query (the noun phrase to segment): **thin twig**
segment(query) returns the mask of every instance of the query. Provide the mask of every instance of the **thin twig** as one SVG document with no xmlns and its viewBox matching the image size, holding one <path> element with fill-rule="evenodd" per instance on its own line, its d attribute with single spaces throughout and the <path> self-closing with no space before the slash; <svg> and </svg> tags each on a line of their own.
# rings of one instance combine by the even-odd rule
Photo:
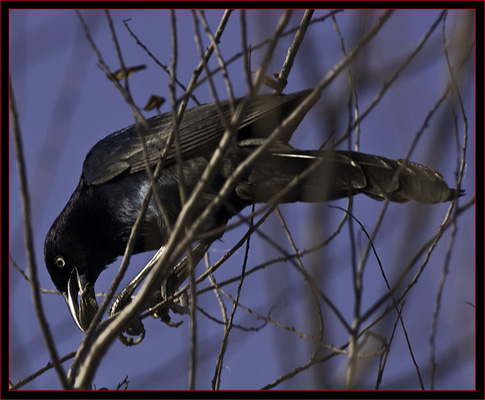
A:
<svg viewBox="0 0 485 400">
<path fill-rule="evenodd" d="M 148 56 L 152 58 L 157 65 L 158 65 L 170 76 L 171 73 L 168 67 L 160 62 L 153 54 L 141 41 L 138 37 L 131 29 L 127 23 L 132 19 L 122 20 L 126 28 L 129 33 L 134 39 L 139 46 L 148 54 Z M 175 83 L 185 92 L 187 91 L 186 87 L 177 79 L 175 77 Z M 200 105 L 200 103 L 195 96 L 196 95 L 191 94 L 190 97 L 196 104 L 196 105 Z"/>
<path fill-rule="evenodd" d="M 246 14 L 246 10 L 241 10 L 240 13 L 241 38 L 242 55 L 243 59 L 244 71 L 246 79 L 246 83 L 249 90 L 252 90 L 251 64 L 250 59 L 251 52 L 251 48 L 248 49 L 247 40 L 247 29 Z"/>
<path fill-rule="evenodd" d="M 442 36 L 444 55 L 446 60 L 452 86 L 456 93 L 460 107 L 461 114 L 463 119 L 464 129 L 463 141 L 460 154 L 459 138 L 458 137 L 457 116 L 451 103 L 451 110 L 454 117 L 455 134 L 457 145 L 457 176 L 456 189 L 459 190 L 464 173 L 466 158 L 466 154 L 468 134 L 468 127 L 467 118 L 461 95 L 460 90 L 455 77 L 449 56 L 448 47 L 446 37 L 446 20 L 448 12 L 445 13 L 442 25 Z M 449 241 L 438 288 L 431 326 L 429 339 L 430 345 L 430 369 L 429 386 L 432 391 L 435 387 L 436 361 L 435 352 L 436 344 L 435 342 L 437 330 L 439 313 L 441 308 L 441 302 L 444 289 L 444 285 L 449 272 L 449 266 L 457 232 L 457 221 L 455 217 L 453 220 L 453 226 Z"/>
<path fill-rule="evenodd" d="M 27 282 L 28 284 L 32 286 L 33 285 L 31 280 L 27 275 L 17 264 L 13 259 L 11 255 L 9 257 L 11 264 L 21 275 Z M 39 290 L 40 292 L 44 293 L 60 295 L 60 294 L 57 290 L 53 290 L 45 289 L 40 287 Z"/>
<path fill-rule="evenodd" d="M 208 23 L 202 10 L 197 10 L 197 13 L 202 22 L 205 31 L 211 42 L 211 46 L 214 48 L 217 58 L 220 67 L 222 72 L 222 76 L 226 86 L 227 92 L 231 113 L 231 115 L 234 114 L 234 93 L 231 82 L 229 78 L 229 74 L 222 53 L 214 36 L 211 31 Z M 206 63 L 206 70 L 208 73 L 207 77 L 209 78 L 211 72 L 208 70 L 208 66 Z"/>
<path fill-rule="evenodd" d="M 382 275 L 385 282 L 394 306 L 397 312 L 409 350 L 410 355 L 414 364 L 420 384 L 422 390 L 425 390 L 424 386 L 417 362 L 414 356 L 409 337 L 406 330 L 402 316 L 398 307 L 398 304 L 395 297 L 385 273 L 384 269 L 380 260 L 376 249 L 373 244 L 370 236 L 360 221 L 351 214 L 349 214 L 352 219 L 358 223 L 368 240 L 379 266 Z M 352 353 L 357 351 L 357 339 L 356 334 L 362 321 L 360 317 L 360 309 L 354 318 L 355 323 L 352 327 L 352 336 L 350 342 L 350 354 L 354 357 L 349 363 L 349 371 L 355 370 L 355 363 L 357 358 L 356 354 L 352 355 Z M 350 386 L 352 373 L 349 372 L 347 381 L 348 389 Z M 329 206 L 337 208 L 347 213 L 347 211 L 340 207 L 336 206 Z"/>
<path fill-rule="evenodd" d="M 443 11 L 423 37 L 414 50 L 414 51 L 409 54 L 404 61 L 396 70 L 392 76 L 388 80 L 383 83 L 380 91 L 374 98 L 366 109 L 360 114 L 359 118 L 355 119 L 352 124 L 344 134 L 335 142 L 334 146 L 336 146 L 344 140 L 356 126 L 362 122 L 377 105 L 387 91 L 393 84 L 404 70 L 422 49 L 439 23 L 442 19 L 444 15 Z"/>
<path fill-rule="evenodd" d="M 32 290 L 32 296 L 36 314 L 46 346 L 55 369 L 57 375 L 63 389 L 69 389 L 70 387 L 59 358 L 57 350 L 44 311 L 40 294 L 40 287 L 37 274 L 37 270 L 30 213 L 31 213 L 30 198 L 27 181 L 22 141 L 16 103 L 12 83 L 10 82 L 9 90 L 10 104 L 11 128 L 16 154 L 16 158 L 19 177 L 21 199 L 24 227 L 24 232 L 25 248 L 28 264 Z"/>
<path fill-rule="evenodd" d="M 305 10 L 304 14 L 297 30 L 295 34 L 294 39 L 290 47 L 288 48 L 287 55 L 279 74 L 277 78 L 279 90 L 275 90 L 276 93 L 281 93 L 282 89 L 287 85 L 288 79 L 290 73 L 297 55 L 299 49 L 304 39 L 307 30 L 311 22 L 311 19 L 313 15 L 314 10 Z"/>
<path fill-rule="evenodd" d="M 16 384 L 9 387 L 10 390 L 15 390 L 19 389 L 23 386 L 30 382 L 31 382 L 40 376 L 45 372 L 53 368 L 55 368 L 54 364 L 52 362 L 48 362 L 45 366 L 41 368 L 31 375 L 27 377 L 16 383 Z M 58 360 L 62 363 L 76 356 L 76 351 L 74 351 L 62 357 Z"/>
<path fill-rule="evenodd" d="M 216 366 L 212 383 L 212 390 L 219 390 L 221 382 L 221 375 L 223 366 L 224 356 L 226 352 L 227 347 L 230 333 L 233 327 L 234 316 L 238 306 L 243 283 L 244 281 L 246 268 L 247 266 L 251 236 L 248 236 L 246 243 L 246 247 L 244 257 L 240 278 L 238 284 L 235 301 L 234 301 L 232 309 L 224 329 L 223 340 L 222 338 L 219 354 L 216 361 Z M 251 230 L 253 221 L 251 219 L 250 228 Z"/>
</svg>

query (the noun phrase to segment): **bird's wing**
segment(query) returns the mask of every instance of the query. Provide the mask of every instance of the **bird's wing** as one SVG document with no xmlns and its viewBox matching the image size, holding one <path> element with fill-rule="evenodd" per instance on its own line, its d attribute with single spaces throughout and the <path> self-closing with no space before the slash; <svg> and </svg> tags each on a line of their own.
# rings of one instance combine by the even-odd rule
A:
<svg viewBox="0 0 485 400">
<path fill-rule="evenodd" d="M 150 129 L 146 130 L 142 124 L 135 124 L 112 134 L 98 142 L 89 152 L 84 162 L 83 169 L 83 175 L 86 182 L 93 185 L 101 184 L 127 174 L 132 174 L 145 170 L 146 159 L 152 168 L 156 165 L 169 137 L 172 125 L 172 112 L 147 119 Z M 225 125 L 218 112 L 215 104 L 208 104 L 186 110 L 178 128 L 180 151 L 184 160 L 199 156 L 210 157 L 218 144 L 225 130 Z M 252 103 L 248 105 L 247 110 L 241 120 L 236 141 L 256 137 L 266 137 L 293 109 L 297 107 L 312 90 L 306 90 L 288 95 L 265 95 L 257 96 Z M 230 102 L 226 100 L 219 103 L 225 120 L 229 121 L 231 117 Z M 173 164 L 177 158 L 173 143 L 165 160 L 165 166 Z M 145 156 L 139 136 L 138 129 L 143 136 L 146 152 Z M 237 98 L 235 102 L 235 107 L 241 102 L 242 98 Z M 289 140 L 290 136 L 283 140 Z"/>
</svg>

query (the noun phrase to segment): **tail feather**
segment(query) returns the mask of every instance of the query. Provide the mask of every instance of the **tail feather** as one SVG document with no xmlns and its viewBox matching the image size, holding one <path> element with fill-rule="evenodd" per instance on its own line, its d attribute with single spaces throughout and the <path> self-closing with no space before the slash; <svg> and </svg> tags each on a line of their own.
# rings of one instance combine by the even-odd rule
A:
<svg viewBox="0 0 485 400">
<path fill-rule="evenodd" d="M 273 153 L 259 162 L 250 175 L 252 198 L 254 202 L 266 202 L 283 189 L 295 176 L 300 174 L 315 163 L 319 163 L 313 171 L 304 178 L 300 179 L 295 188 L 284 195 L 279 201 L 284 202 L 317 202 L 333 200 L 355 194 L 363 193 L 377 200 L 389 200 L 395 202 L 405 202 L 412 200 L 424 203 L 438 203 L 452 200 L 463 194 L 449 187 L 442 176 L 432 168 L 409 161 L 398 160 L 352 151 L 303 151 L 292 149 Z"/>
</svg>

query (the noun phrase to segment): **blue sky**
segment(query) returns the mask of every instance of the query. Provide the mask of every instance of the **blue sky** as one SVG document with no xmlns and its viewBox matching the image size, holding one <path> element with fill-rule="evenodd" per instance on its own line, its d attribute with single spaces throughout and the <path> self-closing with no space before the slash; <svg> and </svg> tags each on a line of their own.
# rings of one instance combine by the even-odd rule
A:
<svg viewBox="0 0 485 400">
<path fill-rule="evenodd" d="M 20 118 L 31 197 L 36 259 L 41 286 L 54 289 L 43 262 L 43 237 L 77 185 L 86 153 L 98 140 L 134 122 L 129 108 L 99 67 L 74 10 L 14 10 L 10 12 L 10 70 Z M 361 125 L 360 151 L 403 159 L 429 113 L 442 94 L 450 78 L 443 52 L 441 22 L 423 49 L 397 79 Z M 475 251 L 475 219 L 473 206 L 460 216 L 444 288 L 436 340 L 437 366 L 435 387 L 439 389 L 470 389 L 474 387 L 474 309 L 466 303 L 474 303 Z M 150 319 L 146 320 L 147 336 L 141 344 L 130 349 L 115 341 L 102 362 L 93 383 L 113 389 L 127 374 L 131 389 L 183 389 L 187 387 L 189 358 L 189 317 L 176 315 L 172 319 L 185 321 L 177 330 Z M 222 373 L 222 389 L 258 389 L 309 361 L 313 350 L 312 342 L 271 323 L 262 328 L 263 322 L 239 308 L 235 323 L 260 330 L 232 330 Z M 439 17 L 440 10 L 404 10 L 396 12 L 352 67 L 358 83 L 358 106 L 362 112 Z M 147 55 L 126 30 L 122 22 L 130 17 L 129 26 L 149 50 L 163 63 L 170 66 L 171 44 L 169 11 L 165 10 L 117 10 L 110 11 L 127 66 L 145 64 L 147 68 L 129 78 L 134 99 L 142 107 L 152 93 L 168 97 L 169 78 Z M 270 312 L 276 322 L 315 335 L 315 310 L 303 279 L 289 263 L 277 263 L 246 278 L 240 303 L 265 317 Z M 424 205 L 410 204 L 390 204 L 374 244 L 391 280 L 407 264 L 419 247 L 437 231 L 449 204 Z M 15 383 L 45 365 L 49 360 L 30 298 L 30 287 L 16 270 L 10 268 L 10 380 Z M 432 255 L 422 275 L 407 297 L 403 313 L 414 351 L 428 389 L 431 321 L 450 240 L 448 228 Z M 319 286 L 351 324 L 354 304 L 349 229 L 347 224 L 329 246 L 302 259 Z M 288 93 L 315 86 L 342 57 L 340 43 L 331 18 L 311 25 L 284 92 Z M 305 149 L 318 148 L 331 132 L 338 138 L 348 126 L 349 77 L 345 71 L 323 92 L 322 98 L 293 136 L 292 145 Z M 451 105 L 458 114 L 458 136 L 463 141 L 463 124 L 456 99 L 447 99 L 429 122 L 410 160 L 434 167 L 453 186 L 457 160 Z M 321 205 L 293 204 L 280 207 L 300 251 L 322 243 L 337 227 L 343 212 Z M 467 194 L 459 202 L 463 205 L 475 194 L 475 157 L 474 56 L 463 67 L 467 72 L 459 80 L 468 122 L 467 166 L 462 186 Z M 346 355 L 340 355 L 317 365 L 276 387 L 280 389 L 344 388 L 345 383 Z M 45 294 L 42 301 L 61 356 L 77 349 L 83 334 L 76 328 L 60 295 Z M 199 314 L 197 389 L 209 389 L 223 331 L 221 326 Z M 401 329 L 397 329 L 381 388 L 420 389 Z M 26 271 L 18 177 L 11 143 L 10 178 L 10 249 L 13 260 Z M 176 11 L 179 49 L 178 78 L 186 85 L 198 61 L 191 16 L 188 10 Z M 81 10 L 97 45 L 112 71 L 120 67 L 103 10 Z M 335 16 L 349 52 L 381 11 L 364 13 L 358 10 L 347 10 Z M 281 11 L 248 11 L 248 40 L 253 46 L 270 37 Z M 471 21 L 464 10 L 451 11 L 445 23 L 452 61 L 458 59 L 465 46 L 456 37 L 466 37 Z M 376 262 L 371 255 L 364 276 L 363 310 L 386 290 Z M 353 213 L 371 232 L 383 205 L 364 196 L 355 197 Z M 339 347 L 348 340 L 348 335 L 328 307 L 321 306 L 325 323 L 324 344 Z M 235 10 L 220 45 L 227 60 L 241 49 L 239 12 Z M 282 255 L 255 234 L 251 243 L 249 268 Z M 392 314 L 367 338 L 365 353 L 376 353 L 380 348 L 380 337 L 388 338 L 396 316 Z M 378 356 L 362 360 L 357 388 L 374 388 Z M 227 233 L 209 252 L 211 263 L 224 254 L 246 230 L 242 227 Z M 276 216 L 271 216 L 261 230 L 289 252 L 291 248 Z M 243 248 L 215 274 L 219 282 L 238 273 L 244 254 Z M 61 388 L 52 369 L 24 387 L 31 389 L 56 389 Z M 244 95 L 246 91 L 240 59 L 228 69 L 236 96 Z M 269 69 L 271 74 L 281 68 L 292 34 L 280 41 Z M 213 294 L 207 293 L 199 297 L 200 307 L 219 319 L 221 313 Z M 119 264 L 119 259 L 102 274 L 96 290 L 106 292 Z M 150 257 L 150 253 L 133 258 L 129 276 L 133 276 Z M 223 10 L 205 11 L 212 30 L 216 29 Z M 357 256 L 366 245 L 366 237 L 355 224 Z M 212 101 L 205 83 L 195 92 L 202 103 Z M 216 79 L 219 98 L 228 98 L 220 74 Z M 251 57 L 254 71 L 263 53 L 255 49 Z M 297 26 L 303 12 L 295 11 L 288 26 Z M 314 19 L 327 15 L 327 10 L 316 10 Z M 417 269 L 416 265 L 405 279 L 408 284 Z M 345 199 L 332 204 L 346 207 Z M 327 347 L 319 352 L 319 357 L 330 351 Z M 227 288 L 234 296 L 236 285 Z"/>
</svg>

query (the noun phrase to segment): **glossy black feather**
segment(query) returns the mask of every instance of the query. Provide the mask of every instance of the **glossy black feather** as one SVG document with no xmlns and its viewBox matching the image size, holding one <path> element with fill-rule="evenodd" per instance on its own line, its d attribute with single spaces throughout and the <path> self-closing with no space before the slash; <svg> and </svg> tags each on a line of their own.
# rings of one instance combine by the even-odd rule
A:
<svg viewBox="0 0 485 400">
<path fill-rule="evenodd" d="M 145 143 L 149 163 L 152 168 L 156 165 L 169 137 L 173 120 L 172 113 L 168 112 L 148 119 L 149 131 L 141 123 L 133 125 L 112 134 L 98 142 L 89 152 L 84 162 L 83 169 L 83 176 L 88 184 L 98 185 L 127 174 L 133 174 L 145 170 L 145 161 L 139 135 L 141 134 Z M 199 156 L 206 158 L 210 156 L 217 146 L 224 132 L 225 125 L 218 112 L 215 104 L 208 104 L 186 110 L 178 130 L 181 155 L 186 160 Z M 257 97 L 248 107 L 240 122 L 235 142 L 250 138 L 264 138 L 311 92 L 307 90 L 285 96 L 275 95 L 262 95 Z M 228 123 L 231 117 L 230 104 L 228 100 L 220 101 L 220 108 L 224 118 Z M 172 143 L 164 165 L 168 167 L 174 163 L 176 159 L 175 147 Z M 242 98 L 237 98 L 234 105 L 236 108 L 240 103 Z M 288 141 L 290 137 L 286 137 L 282 141 Z"/>
<path fill-rule="evenodd" d="M 94 283 L 105 267 L 124 252 L 130 233 L 148 189 L 150 181 L 145 171 L 146 161 L 139 135 L 143 136 L 150 168 L 154 169 L 167 143 L 172 125 L 172 113 L 167 113 L 147 120 L 148 130 L 140 124 L 130 126 L 107 137 L 96 144 L 87 155 L 78 185 L 66 206 L 54 222 L 46 237 L 44 251 L 46 266 L 57 289 L 64 295 L 75 320 L 81 330 L 85 330 L 95 310 L 93 299 L 81 298 L 81 309 L 76 301 L 79 288 L 87 296 L 92 296 Z M 259 202 L 271 202 L 277 197 L 278 202 L 305 202 L 326 201 L 363 193 L 375 199 L 402 202 L 413 200 L 425 203 L 434 203 L 452 200 L 460 194 L 448 186 L 441 175 L 432 169 L 416 163 L 349 151 L 305 151 L 293 148 L 288 143 L 293 132 L 289 132 L 284 138 L 273 144 L 246 171 L 222 206 L 205 225 L 206 230 L 225 226 L 228 220 L 247 206 Z M 259 95 L 247 108 L 241 119 L 233 141 L 202 198 L 192 211 L 192 220 L 202 213 L 218 192 L 228 177 L 303 100 L 311 91 L 307 90 L 286 96 L 278 95 Z M 197 185 L 227 126 L 213 103 L 186 110 L 178 130 L 182 161 L 183 186 L 188 196 Z M 164 219 L 152 195 L 134 250 L 137 253 L 158 248 L 165 244 L 181 209 L 176 151 L 173 146 L 169 150 L 156 184 L 157 194 L 163 206 Z M 229 101 L 223 101 L 220 105 L 224 119 L 228 122 L 232 116 Z M 293 188 L 280 194 L 293 181 Z M 309 167 L 312 172 L 301 177 Z M 235 107 L 240 103 L 242 99 L 236 99 Z"/>
</svg>

